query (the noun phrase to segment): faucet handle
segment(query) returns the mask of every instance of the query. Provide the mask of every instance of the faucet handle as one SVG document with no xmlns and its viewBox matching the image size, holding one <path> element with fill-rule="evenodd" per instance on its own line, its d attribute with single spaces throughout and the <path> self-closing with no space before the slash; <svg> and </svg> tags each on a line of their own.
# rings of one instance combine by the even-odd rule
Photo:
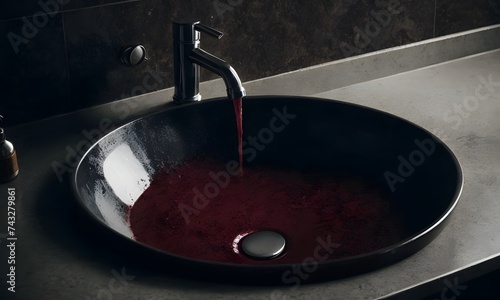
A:
<svg viewBox="0 0 500 300">
<path fill-rule="evenodd" d="M 200 32 L 206 33 L 207 34 L 218 39 L 221 39 L 223 35 L 223 33 L 215 29 L 205 25 L 198 23 L 194 25 L 194 29 Z"/>
<path fill-rule="evenodd" d="M 217 30 L 205 25 L 201 24 L 199 20 L 190 18 L 183 18 L 181 19 L 177 19 L 173 21 L 173 37 L 174 41 L 184 43 L 193 43 L 199 41 L 200 37 L 200 31 L 218 39 L 220 39 L 223 35 L 223 33 Z"/>
</svg>

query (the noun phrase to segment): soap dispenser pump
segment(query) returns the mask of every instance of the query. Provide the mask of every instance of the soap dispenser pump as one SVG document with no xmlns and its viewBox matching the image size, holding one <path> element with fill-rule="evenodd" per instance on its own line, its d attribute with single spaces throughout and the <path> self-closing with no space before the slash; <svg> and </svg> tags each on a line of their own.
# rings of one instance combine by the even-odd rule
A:
<svg viewBox="0 0 500 300">
<path fill-rule="evenodd" d="M 17 157 L 16 152 L 12 143 L 6 140 L 5 132 L 3 128 L 0 128 L 0 183 L 3 183 L 11 181 L 16 178 L 19 172 L 19 169 L 17 161 Z M 2 121 L 4 117 L 0 116 L 0 124 Z"/>
</svg>

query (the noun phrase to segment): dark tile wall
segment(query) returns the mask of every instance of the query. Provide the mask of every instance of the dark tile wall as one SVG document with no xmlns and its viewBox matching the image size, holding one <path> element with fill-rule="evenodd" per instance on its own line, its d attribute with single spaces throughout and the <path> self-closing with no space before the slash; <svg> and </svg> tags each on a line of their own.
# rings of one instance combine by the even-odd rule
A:
<svg viewBox="0 0 500 300">
<path fill-rule="evenodd" d="M 64 14 L 67 56 L 71 83 L 72 99 L 79 108 L 103 103 L 168 87 L 170 77 L 167 72 L 171 67 L 170 61 L 171 45 L 168 33 L 170 29 L 168 19 L 169 8 L 165 6 L 166 1 L 141 0 L 150 4 L 148 6 L 137 3 L 122 4 L 118 10 L 115 6 L 108 6 L 97 9 L 85 10 L 80 10 Z M 127 66 L 121 63 L 119 57 L 123 46 L 142 44 L 146 48 L 148 61 L 134 67 Z"/>
<path fill-rule="evenodd" d="M 60 2 L 64 2 L 64 11 L 79 9 L 85 8 L 89 8 L 93 7 L 110 5 L 114 4 L 118 4 L 128 2 L 140 1 L 138 0 L 55 0 Z"/>
<path fill-rule="evenodd" d="M 73 108 L 71 98 L 64 40 L 62 15 L 58 14 L 47 20 L 47 24 L 41 29 L 26 26 L 24 21 L 18 19 L 8 22 L 0 22 L 0 48 L 0 113 L 6 117 L 6 124 L 15 123 L 67 112 Z"/>
<path fill-rule="evenodd" d="M 92 8 L 90 7 L 118 4 L 127 2 L 140 1 L 138 0 L 18 0 L 16 1 L 2 1 L 0 4 L 0 21 L 24 17 L 30 18 L 37 15 L 49 14 L 53 14 L 70 10 L 79 9 Z"/>
<path fill-rule="evenodd" d="M 296 0 L 267 1 L 221 0 L 211 1 L 119 0 L 25 0 L 0 5 L 0 85 L 0 114 L 6 115 L 6 123 L 10 125 L 30 121 L 169 87 L 173 85 L 172 68 L 171 20 L 175 18 L 188 16 L 198 18 L 204 23 L 225 32 L 225 36 L 219 41 L 202 34 L 202 48 L 226 60 L 234 66 L 243 81 L 255 79 L 334 60 L 492 24 L 500 23 L 500 0 L 320 0 L 316 1 Z M 118 58 L 123 46 L 141 44 L 147 49 L 149 60 L 136 67 L 124 66 Z M 216 78 L 213 74 L 202 72 L 202 80 Z"/>
<path fill-rule="evenodd" d="M 468 1 L 446 0 L 438 0 L 436 19 L 436 35 L 440 36 L 480 27 L 500 23 L 500 0 L 482 0 Z"/>
</svg>

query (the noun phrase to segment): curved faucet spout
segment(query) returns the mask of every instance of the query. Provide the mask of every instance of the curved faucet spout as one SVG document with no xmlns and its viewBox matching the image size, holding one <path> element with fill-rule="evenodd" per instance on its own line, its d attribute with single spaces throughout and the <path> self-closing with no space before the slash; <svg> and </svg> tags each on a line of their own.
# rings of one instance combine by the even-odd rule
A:
<svg viewBox="0 0 500 300">
<path fill-rule="evenodd" d="M 200 32 L 218 39 L 222 38 L 222 33 L 214 29 L 200 23 L 199 21 L 191 19 L 181 19 L 173 22 L 173 39 L 174 69 L 174 79 L 175 89 L 173 97 L 174 102 L 179 103 L 187 103 L 201 100 L 201 96 L 199 93 L 200 67 L 203 67 L 221 76 L 226 84 L 228 98 L 232 100 L 243 97 L 246 93 L 236 72 L 227 62 L 200 49 Z"/>
<path fill-rule="evenodd" d="M 226 86 L 228 98 L 232 100 L 245 96 L 246 92 L 242 85 L 239 77 L 233 67 L 223 60 L 205 51 L 200 48 L 194 48 L 189 55 L 189 58 L 195 63 L 217 74 L 222 77 Z"/>
</svg>

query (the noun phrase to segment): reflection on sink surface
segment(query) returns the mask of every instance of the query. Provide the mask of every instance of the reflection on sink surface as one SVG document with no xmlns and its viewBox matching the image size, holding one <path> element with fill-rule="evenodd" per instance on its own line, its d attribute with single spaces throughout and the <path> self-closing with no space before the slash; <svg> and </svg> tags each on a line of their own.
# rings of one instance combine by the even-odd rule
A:
<svg viewBox="0 0 500 300">
<path fill-rule="evenodd" d="M 191 274 L 210 276 L 215 271 L 219 278 L 257 282 L 281 281 L 283 273 L 299 263 L 315 271 L 310 274 L 311 281 L 342 277 L 375 269 L 400 260 L 420 250 L 437 236 L 457 202 L 462 186 L 462 174 L 457 160 L 448 148 L 432 134 L 405 120 L 376 110 L 342 102 L 304 97 L 248 97 L 243 100 L 244 174 L 238 168 L 236 129 L 232 104 L 226 99 L 208 100 L 178 107 L 134 121 L 113 131 L 94 145 L 82 159 L 74 175 L 73 185 L 78 201 L 89 216 L 130 246 L 148 255 L 140 255 L 141 261 L 167 265 L 175 264 Z"/>
<path fill-rule="evenodd" d="M 128 205 L 134 205 L 134 199 L 137 199 L 148 185 L 151 179 L 146 169 L 148 161 L 147 156 L 143 153 L 137 157 L 128 144 L 124 143 L 119 145 L 104 159 L 103 166 L 103 173 L 104 177 L 117 197 L 123 202 Z"/>
</svg>

